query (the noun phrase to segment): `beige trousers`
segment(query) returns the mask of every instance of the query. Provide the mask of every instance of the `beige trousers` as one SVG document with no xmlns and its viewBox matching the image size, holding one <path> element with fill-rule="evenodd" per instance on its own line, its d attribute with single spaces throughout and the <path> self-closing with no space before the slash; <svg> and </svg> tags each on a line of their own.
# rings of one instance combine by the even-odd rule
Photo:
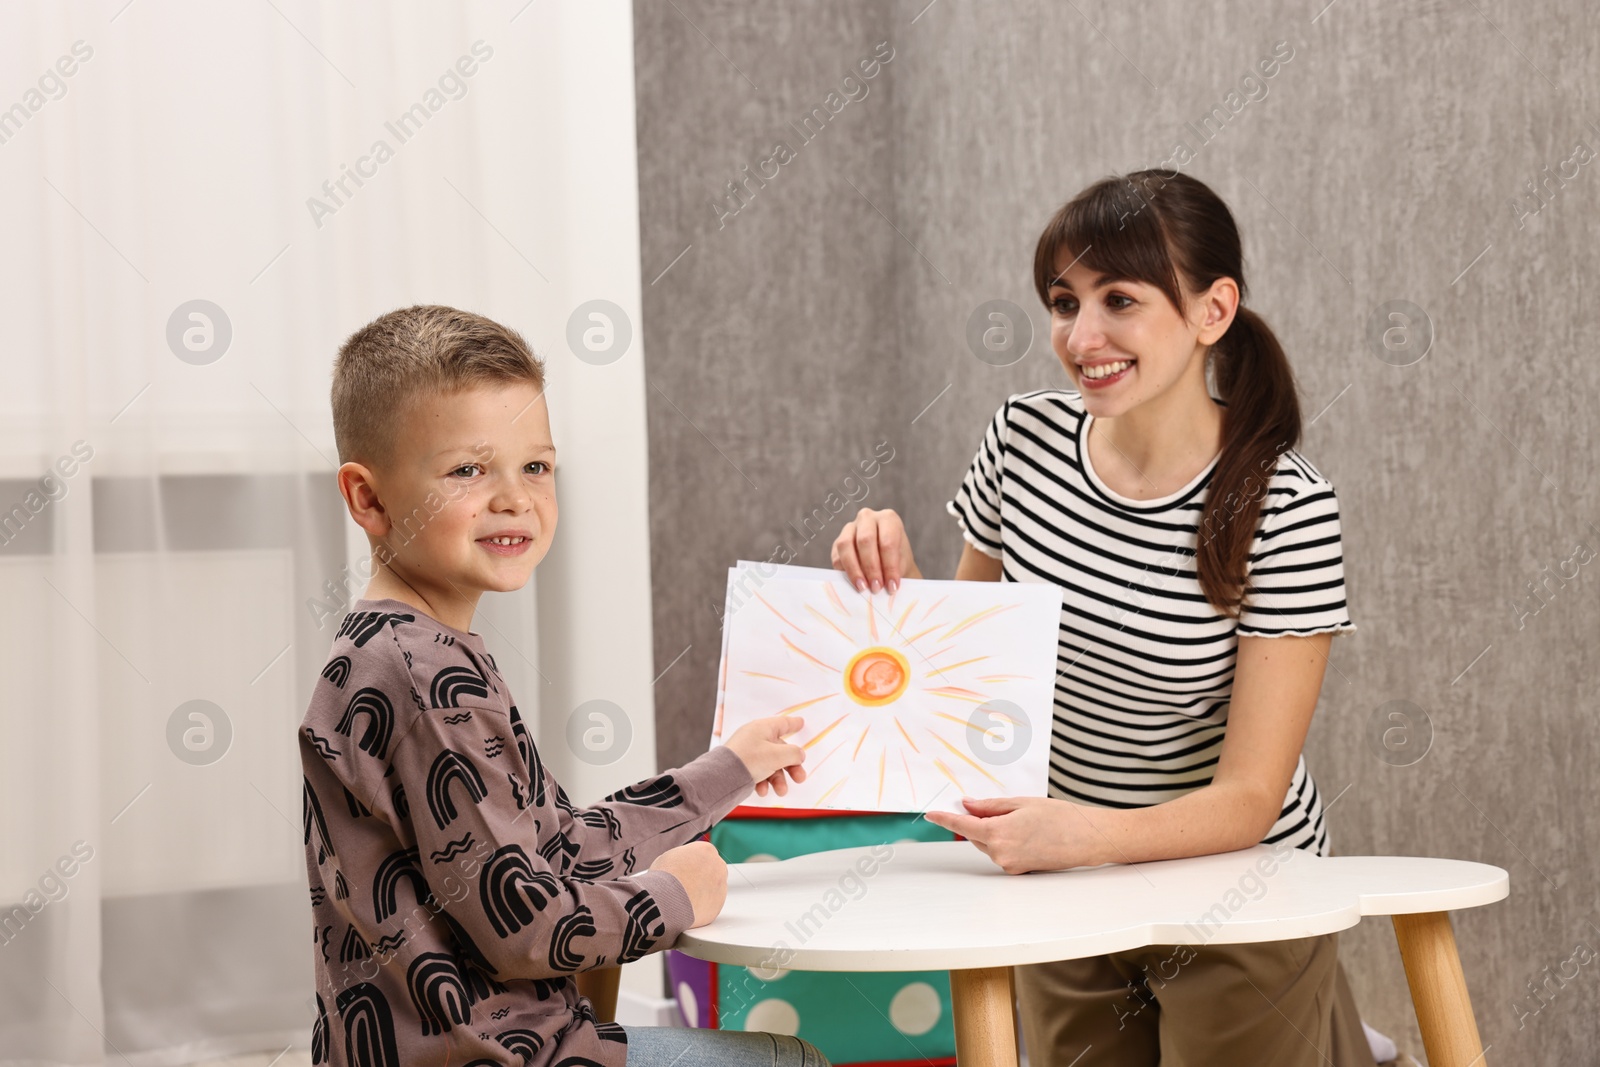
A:
<svg viewBox="0 0 1600 1067">
<path fill-rule="evenodd" d="M 1096 957 L 1015 968 L 1016 993 L 1029 1067 L 1329 1067 L 1376 1067 L 1337 953 L 1337 933 L 1310 938 L 1242 945 L 1157 946 Z"/>
</svg>

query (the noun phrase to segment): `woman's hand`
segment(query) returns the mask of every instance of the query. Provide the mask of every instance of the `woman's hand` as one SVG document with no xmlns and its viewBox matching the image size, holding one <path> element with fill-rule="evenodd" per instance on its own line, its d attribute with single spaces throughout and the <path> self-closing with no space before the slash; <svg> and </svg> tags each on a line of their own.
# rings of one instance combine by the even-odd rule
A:
<svg viewBox="0 0 1600 1067">
<path fill-rule="evenodd" d="M 739 755 L 754 779 L 756 794 L 765 797 L 769 788 L 779 796 L 787 795 L 788 781 L 801 782 L 807 778 L 802 763 L 806 752 L 799 746 L 783 740 L 804 726 L 803 718 L 795 716 L 773 716 L 752 721 L 739 728 L 725 741 L 725 746 Z"/>
<path fill-rule="evenodd" d="M 1092 827 L 1082 806 L 1054 798 L 1012 797 L 984 799 L 962 798 L 969 815 L 928 810 L 925 819 L 966 838 L 1009 875 L 1103 864 L 1106 840 Z"/>
<path fill-rule="evenodd" d="M 920 579 L 922 575 L 914 560 L 910 543 L 900 517 L 891 509 L 875 510 L 862 508 L 854 520 L 846 524 L 832 545 L 831 562 L 833 567 L 845 572 L 854 586 L 861 592 L 895 591 L 902 577 Z"/>
</svg>

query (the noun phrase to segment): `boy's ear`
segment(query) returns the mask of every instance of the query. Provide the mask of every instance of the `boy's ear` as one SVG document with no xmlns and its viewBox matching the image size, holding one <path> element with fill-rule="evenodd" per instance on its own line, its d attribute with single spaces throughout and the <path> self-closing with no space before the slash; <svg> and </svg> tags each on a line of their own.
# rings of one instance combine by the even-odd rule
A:
<svg viewBox="0 0 1600 1067">
<path fill-rule="evenodd" d="M 375 476 L 369 468 L 352 460 L 341 465 L 337 472 L 338 485 L 351 516 L 358 525 L 371 536 L 380 537 L 387 535 L 391 524 L 386 510 L 379 497 Z"/>
</svg>

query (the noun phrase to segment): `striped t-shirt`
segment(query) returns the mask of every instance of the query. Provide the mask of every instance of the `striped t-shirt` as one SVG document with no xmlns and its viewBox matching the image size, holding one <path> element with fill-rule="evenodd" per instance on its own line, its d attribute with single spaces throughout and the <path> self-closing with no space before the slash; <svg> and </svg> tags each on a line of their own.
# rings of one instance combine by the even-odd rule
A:
<svg viewBox="0 0 1600 1067">
<path fill-rule="evenodd" d="M 1091 419 L 1077 390 L 1056 388 L 1012 395 L 993 418 L 954 499 L 946 504 L 969 544 L 1002 563 L 1002 580 L 1050 582 L 1064 589 L 1049 773 L 1049 795 L 1096 806 L 1133 809 L 1171 800 L 1211 782 L 1221 752 L 1234 674 L 1238 635 L 1279 635 L 1353 631 L 1345 599 L 1338 504 L 1333 485 L 1292 448 L 1282 453 L 1268 482 L 1249 561 L 1246 603 L 1237 621 L 1217 612 L 1201 591 L 1194 563 L 1200 520 L 1216 458 L 1184 488 L 1164 497 L 1138 501 L 1116 494 L 1099 479 L 1082 447 Z M 1263 842 L 1282 841 L 1326 856 L 1329 842 L 1320 797 L 1301 755 L 1278 819 Z"/>
</svg>

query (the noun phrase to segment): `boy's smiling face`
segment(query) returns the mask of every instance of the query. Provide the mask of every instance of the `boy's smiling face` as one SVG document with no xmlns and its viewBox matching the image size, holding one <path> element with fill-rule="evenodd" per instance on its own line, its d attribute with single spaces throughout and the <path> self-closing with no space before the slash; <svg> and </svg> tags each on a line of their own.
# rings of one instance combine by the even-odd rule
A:
<svg viewBox="0 0 1600 1067">
<path fill-rule="evenodd" d="M 382 549 L 376 557 L 387 565 L 375 573 L 367 598 L 393 597 L 424 609 L 448 625 L 467 631 L 482 591 L 512 591 L 524 586 L 549 549 L 557 522 L 554 469 L 555 458 L 545 397 L 532 383 L 481 385 L 450 393 L 419 395 L 397 414 L 393 453 L 380 465 L 368 468 L 354 462 L 341 467 L 341 483 L 353 467 L 346 496 L 368 505 L 365 511 L 353 504 L 352 513 Z"/>
</svg>

